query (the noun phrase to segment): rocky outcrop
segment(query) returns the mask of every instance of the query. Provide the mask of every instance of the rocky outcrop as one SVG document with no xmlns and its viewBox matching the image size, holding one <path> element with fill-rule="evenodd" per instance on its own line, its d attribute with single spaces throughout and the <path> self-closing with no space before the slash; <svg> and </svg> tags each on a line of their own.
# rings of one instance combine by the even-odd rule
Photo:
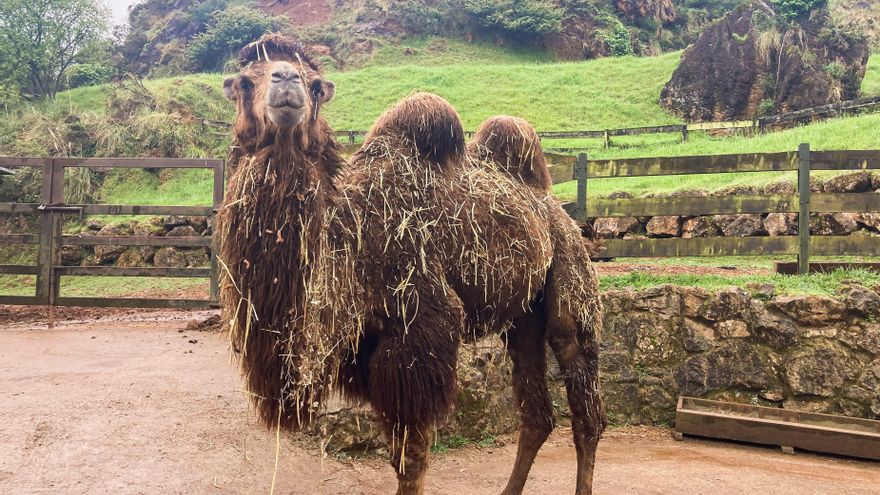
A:
<svg viewBox="0 0 880 495">
<path fill-rule="evenodd" d="M 852 36 L 834 26 L 826 10 L 820 9 L 793 25 L 779 16 L 773 4 L 765 0 L 750 0 L 704 30 L 695 43 L 686 50 L 679 66 L 661 93 L 661 105 L 691 121 L 735 120 L 753 118 L 764 112 L 773 113 L 793 111 L 856 98 L 865 72 L 869 53 L 868 42 Z"/>
<path fill-rule="evenodd" d="M 582 60 L 608 56 L 610 52 L 603 38 L 600 34 L 601 26 L 599 22 L 588 15 L 566 17 L 562 24 L 562 32 L 547 35 L 543 43 L 558 59 L 569 60 Z"/>
<path fill-rule="evenodd" d="M 880 294 L 871 289 L 851 284 L 836 297 L 804 296 L 772 296 L 773 287 L 754 287 L 750 291 L 734 287 L 714 292 L 692 287 L 662 286 L 639 291 L 627 290 L 606 291 L 602 296 L 605 312 L 601 339 L 600 376 L 607 415 L 613 424 L 668 424 L 674 421 L 677 396 L 684 395 L 875 419 L 880 417 L 880 324 L 873 323 L 880 314 Z M 441 437 L 478 439 L 516 431 L 517 410 L 512 400 L 509 360 L 500 341 L 493 337 L 463 346 L 459 356 L 459 395 L 454 414 L 439 433 Z M 365 409 L 339 406 L 330 414 L 324 435 L 330 451 L 377 450 L 384 448 L 375 438 L 377 430 Z M 548 376 L 557 419 L 563 424 L 569 423 L 564 387 L 551 355 Z"/>
<path fill-rule="evenodd" d="M 675 8 L 671 0 L 615 0 L 615 6 L 619 14 L 626 19 L 632 22 L 638 22 L 646 20 L 652 20 L 660 23 L 671 22 L 677 19 Z"/>
</svg>

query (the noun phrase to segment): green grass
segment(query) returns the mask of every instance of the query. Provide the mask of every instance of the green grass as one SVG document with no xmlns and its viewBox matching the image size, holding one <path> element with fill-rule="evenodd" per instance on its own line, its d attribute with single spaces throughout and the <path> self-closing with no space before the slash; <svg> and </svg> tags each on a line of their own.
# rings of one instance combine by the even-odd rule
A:
<svg viewBox="0 0 880 495">
<path fill-rule="evenodd" d="M 665 112 L 658 104 L 660 91 L 679 62 L 680 52 L 654 57 L 632 57 L 606 58 L 581 62 L 546 63 L 548 55 L 538 50 L 511 50 L 489 44 L 427 38 L 407 40 L 399 46 L 383 46 L 375 51 L 368 67 L 347 71 L 329 70 L 327 76 L 337 84 L 336 99 L 325 107 L 326 116 L 334 128 L 364 130 L 391 104 L 416 90 L 436 92 L 449 100 L 461 114 L 466 128 L 474 129 L 490 115 L 513 114 L 528 119 L 540 131 L 600 129 L 681 123 L 680 119 Z M 202 118 L 231 121 L 234 107 L 222 96 L 221 87 L 225 75 L 207 73 L 144 81 L 161 102 L 189 109 Z M 74 89 L 60 94 L 54 101 L 41 104 L 37 107 L 51 113 L 72 111 L 103 113 L 110 85 Z M 619 142 L 635 148 L 626 154 L 637 153 L 640 146 L 654 154 L 667 152 L 669 148 L 690 151 L 713 146 L 714 140 L 700 139 L 697 133 L 691 143 L 682 148 L 671 137 L 618 138 Z M 880 56 L 872 56 L 861 88 L 864 96 L 880 95 Z M 407 45 L 415 49 L 415 54 L 408 56 L 401 54 Z M 573 143 L 557 140 L 551 146 L 565 146 Z"/>
<path fill-rule="evenodd" d="M 587 153 L 592 158 L 631 158 L 647 156 L 672 156 L 795 151 L 799 143 L 810 143 L 813 150 L 858 149 L 880 149 L 880 113 L 837 119 L 753 137 L 744 136 L 721 138 L 713 138 L 701 133 L 693 133 L 688 143 L 672 143 L 666 135 L 667 143 L 641 146 L 623 147 L 591 150 Z M 628 191 L 636 195 L 651 193 L 666 193 L 681 189 L 703 189 L 711 192 L 720 188 L 735 185 L 761 186 L 767 183 L 782 180 L 794 180 L 795 172 L 772 172 L 767 173 L 712 174 L 708 175 L 641 177 L 614 179 L 596 179 L 589 181 L 588 190 L 591 196 L 604 196 L 615 191 Z M 576 183 L 570 182 L 554 185 L 554 193 L 565 199 L 575 198 Z M 825 177 L 828 173 L 815 173 L 816 177 Z"/>
<path fill-rule="evenodd" d="M 360 61 L 355 68 L 387 66 L 416 65 L 426 66 L 471 65 L 478 66 L 490 61 L 492 65 L 503 64 L 523 64 L 546 63 L 553 60 L 552 53 L 534 46 L 501 46 L 486 40 L 479 40 L 469 43 L 461 39 L 430 37 L 409 38 L 391 43 L 380 44 L 370 56 Z"/>
<path fill-rule="evenodd" d="M 467 129 L 474 129 L 489 116 L 501 114 L 511 114 L 528 119 L 538 130 L 559 130 L 596 129 L 672 123 L 681 121 L 662 110 L 657 103 L 659 92 L 678 63 L 680 54 L 672 53 L 660 57 L 648 58 L 626 57 L 601 59 L 578 63 L 532 64 L 476 64 L 441 66 L 416 66 L 374 67 L 331 75 L 338 88 L 336 99 L 326 106 L 325 115 L 335 129 L 366 129 L 390 105 L 414 91 L 429 91 L 442 95 L 458 110 Z"/>
<path fill-rule="evenodd" d="M 61 288 L 60 293 L 62 297 L 129 297 L 135 295 L 177 294 L 183 291 L 187 292 L 187 298 L 208 298 L 208 281 L 203 278 L 137 277 L 77 276 L 63 276 L 61 280 Z M 0 295 L 12 295 L 27 296 L 34 295 L 36 280 L 34 276 L 12 275 L 0 275 Z"/>
<path fill-rule="evenodd" d="M 197 205 L 212 205 L 212 183 L 213 171 L 205 169 L 165 169 L 158 176 L 141 169 L 113 169 L 107 176 L 101 191 L 100 202 L 106 204 L 165 205 L 192 206 Z"/>
<path fill-rule="evenodd" d="M 864 270 L 838 270 L 829 274 L 816 274 L 805 276 L 793 276 L 773 274 L 769 275 L 759 275 L 725 276 L 700 274 L 652 275 L 639 272 L 620 276 L 600 276 L 600 286 L 603 290 L 631 288 L 638 290 L 665 284 L 703 288 L 712 291 L 732 286 L 745 287 L 751 284 L 773 284 L 776 288 L 776 293 L 780 295 L 814 295 L 835 296 L 847 281 L 855 281 L 867 287 L 880 285 L 880 274 Z"/>
<path fill-rule="evenodd" d="M 875 96 L 880 95 L 880 54 L 874 54 L 869 59 L 866 74 L 861 87 L 862 96 Z"/>
</svg>

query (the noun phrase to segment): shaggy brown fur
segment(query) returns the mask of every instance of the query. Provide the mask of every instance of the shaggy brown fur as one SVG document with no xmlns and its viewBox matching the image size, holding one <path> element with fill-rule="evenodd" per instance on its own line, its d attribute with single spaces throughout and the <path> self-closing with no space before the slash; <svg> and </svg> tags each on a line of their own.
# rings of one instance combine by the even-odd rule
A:
<svg viewBox="0 0 880 495">
<path fill-rule="evenodd" d="M 534 151 L 519 155 L 515 137 L 491 140 L 479 157 L 466 153 L 458 114 L 441 97 L 416 93 L 383 114 L 370 132 L 363 147 L 341 173 L 336 146 L 320 118 L 281 130 L 259 116 L 261 77 L 255 77 L 252 93 L 238 92 L 239 114 L 247 112 L 243 141 L 254 142 L 254 150 L 243 155 L 230 183 L 222 215 L 222 258 L 227 268 L 223 286 L 223 308 L 231 323 L 231 335 L 262 419 L 268 424 L 296 430 L 312 420 L 328 393 L 338 390 L 351 399 L 369 401 L 386 431 L 399 481 L 398 494 L 421 494 L 432 430 L 448 414 L 454 402 L 457 349 L 461 340 L 503 330 L 514 365 L 514 388 L 523 421 L 516 463 L 505 493 L 520 493 L 537 450 L 552 427 L 552 409 L 545 381 L 544 345 L 549 342 L 565 374 L 578 454 L 577 492 L 590 493 L 595 449 L 604 421 L 599 397 L 596 338 L 600 322 L 597 282 L 578 228 L 544 187 L 526 186 L 524 173 L 513 173 L 511 158 L 531 157 L 529 178 L 539 178 L 547 170 Z M 526 124 L 520 136 L 535 132 Z M 257 61 L 243 75 L 259 70 Z M 321 77 L 310 74 L 307 85 Z"/>
<path fill-rule="evenodd" d="M 245 69 L 230 85 L 234 87 L 238 111 L 234 130 L 235 144 L 229 155 L 231 175 L 226 194 L 227 200 L 219 216 L 219 232 L 223 240 L 219 257 L 223 264 L 221 302 L 232 329 L 230 334 L 234 348 L 242 354 L 246 383 L 263 421 L 271 425 L 295 428 L 305 421 L 296 414 L 307 414 L 309 407 L 298 407 L 318 399 L 317 392 L 289 393 L 290 385 L 299 381 L 295 368 L 286 363 L 285 348 L 304 345 L 301 334 L 288 331 L 300 326 L 307 303 L 309 282 L 324 228 L 321 217 L 328 207 L 328 195 L 332 187 L 332 178 L 344 164 L 341 146 L 334 140 L 332 131 L 322 117 L 291 129 L 278 129 L 266 125 L 263 105 L 258 104 L 265 96 L 268 65 L 256 58 L 257 54 L 268 53 L 270 57 L 298 55 L 308 69 L 310 81 L 319 80 L 316 67 L 297 44 L 280 45 L 277 36 L 269 36 L 244 48 L 240 57 Z M 281 52 L 279 46 L 285 46 L 293 52 Z"/>
<path fill-rule="evenodd" d="M 540 139 L 532 126 L 524 120 L 516 117 L 497 116 L 489 119 L 480 126 L 469 146 L 470 152 L 480 159 L 490 159 L 497 164 L 500 169 L 518 178 L 528 185 L 549 192 L 552 183 L 540 143 Z"/>
</svg>

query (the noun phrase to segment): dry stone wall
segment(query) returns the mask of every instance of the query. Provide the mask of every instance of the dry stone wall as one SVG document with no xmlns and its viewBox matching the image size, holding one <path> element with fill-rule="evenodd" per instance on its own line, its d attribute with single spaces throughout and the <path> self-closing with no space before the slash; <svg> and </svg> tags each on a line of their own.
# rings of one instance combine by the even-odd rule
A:
<svg viewBox="0 0 880 495">
<path fill-rule="evenodd" d="M 604 239 L 668 238 L 673 237 L 694 238 L 723 236 L 734 237 L 767 236 L 786 236 L 797 235 L 797 213 L 766 213 L 759 214 L 708 215 L 704 216 L 666 216 L 599 218 L 589 219 L 597 236 Z M 812 213 L 810 221 L 810 230 L 812 235 L 880 235 L 880 213 Z M 880 193 L 880 175 L 862 172 L 841 175 L 824 181 L 814 180 L 811 185 L 811 191 L 821 193 Z M 775 182 L 762 187 L 739 186 L 726 188 L 715 192 L 712 196 L 791 194 L 796 193 L 792 182 Z M 706 197 L 710 194 L 702 190 L 681 190 L 665 196 L 657 195 L 652 197 Z M 632 199 L 629 193 L 619 192 L 608 196 L 621 199 Z"/>
<path fill-rule="evenodd" d="M 602 378 L 608 411 L 617 422 L 664 423 L 674 420 L 675 401 L 679 395 L 685 395 L 869 418 L 880 417 L 880 295 L 876 290 L 852 284 L 837 297 L 803 296 L 773 296 L 771 287 L 757 287 L 755 295 L 739 287 L 712 293 L 696 288 L 662 286 L 642 291 L 611 291 L 604 296 L 607 311 L 602 342 Z"/>
<path fill-rule="evenodd" d="M 86 246 L 66 245 L 62 247 L 62 264 L 68 266 L 85 266 L 112 265 L 128 267 L 140 267 L 149 266 L 173 268 L 200 267 L 209 265 L 209 252 L 207 248 L 197 248 L 138 246 Z M 80 234 L 86 236 L 203 237 L 210 237 L 212 232 L 210 223 L 206 217 L 164 216 L 166 217 L 153 217 L 143 221 L 134 220 L 122 223 L 106 223 L 96 220 L 90 220 L 81 230 Z"/>
</svg>

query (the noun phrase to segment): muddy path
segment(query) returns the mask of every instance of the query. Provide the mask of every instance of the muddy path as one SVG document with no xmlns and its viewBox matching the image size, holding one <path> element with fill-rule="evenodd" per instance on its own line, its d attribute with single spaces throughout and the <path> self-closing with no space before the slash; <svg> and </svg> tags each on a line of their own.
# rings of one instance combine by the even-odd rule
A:
<svg viewBox="0 0 880 495">
<path fill-rule="evenodd" d="M 210 312 L 109 311 L 96 314 L 71 314 L 50 330 L 40 323 L 0 321 L 0 493 L 80 494 L 268 493 L 275 473 L 275 494 L 393 494 L 393 472 L 383 459 L 351 461 L 323 457 L 293 437 L 281 436 L 277 472 L 275 436 L 257 424 L 248 410 L 234 366 L 230 363 L 227 343 L 223 334 L 186 327 L 190 321 L 210 317 Z M 880 485 L 880 464 L 801 453 L 789 456 L 772 449 L 698 440 L 673 441 L 667 430 L 652 428 L 611 429 L 600 445 L 596 475 L 596 493 L 603 494 L 876 494 Z M 428 494 L 496 494 L 505 483 L 516 448 L 509 442 L 486 448 L 466 448 L 435 456 L 429 471 Z M 559 429 L 541 451 L 525 491 L 531 494 L 573 493 L 574 451 L 567 430 Z"/>
</svg>

